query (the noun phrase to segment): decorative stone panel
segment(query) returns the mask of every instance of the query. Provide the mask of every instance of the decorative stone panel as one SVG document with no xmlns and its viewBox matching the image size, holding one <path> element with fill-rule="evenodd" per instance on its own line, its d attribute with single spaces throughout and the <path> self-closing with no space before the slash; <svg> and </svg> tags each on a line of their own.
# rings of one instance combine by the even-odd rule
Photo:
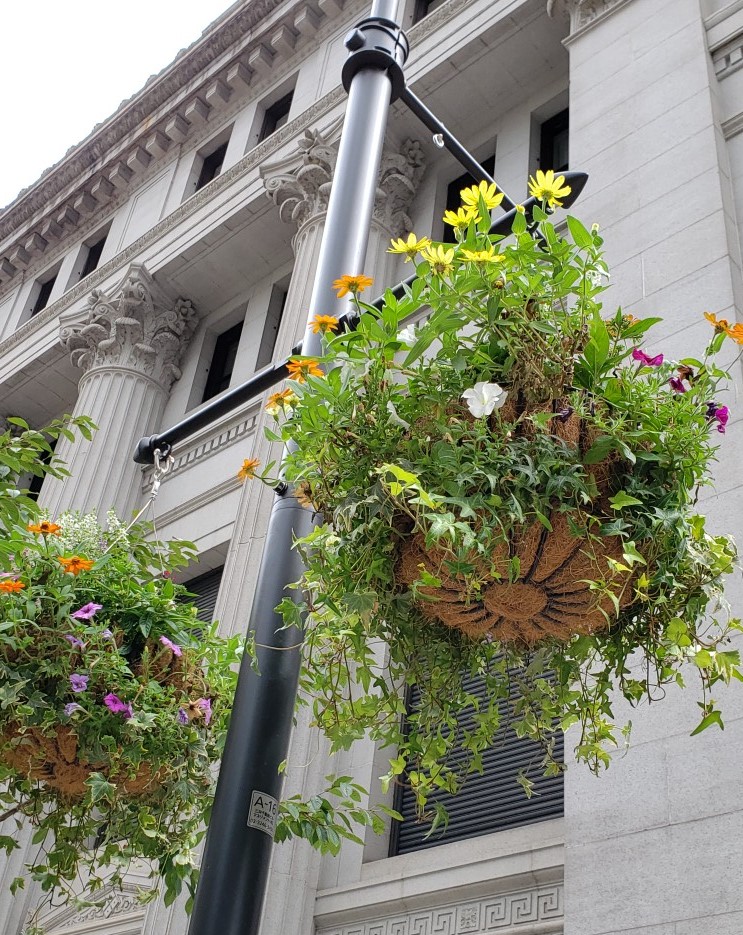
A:
<svg viewBox="0 0 743 935">
<path fill-rule="evenodd" d="M 558 883 L 527 890 L 521 890 L 464 902 L 381 917 L 359 922 L 325 927 L 319 924 L 315 935 L 484 935 L 506 932 L 510 935 L 529 935 L 537 924 L 540 935 L 561 935 L 564 914 L 563 883 Z M 554 923 L 554 927 L 545 923 Z"/>
<path fill-rule="evenodd" d="M 570 29 L 572 33 L 587 26 L 599 17 L 616 7 L 626 4 L 630 0 L 547 0 L 548 15 L 552 16 L 555 9 L 561 9 L 570 15 Z"/>
</svg>

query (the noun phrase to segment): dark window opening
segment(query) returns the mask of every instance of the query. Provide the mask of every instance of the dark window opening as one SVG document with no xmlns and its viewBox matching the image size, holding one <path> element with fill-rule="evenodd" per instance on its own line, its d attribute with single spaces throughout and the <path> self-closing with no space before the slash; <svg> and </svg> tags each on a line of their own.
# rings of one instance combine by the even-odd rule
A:
<svg viewBox="0 0 743 935">
<path fill-rule="evenodd" d="M 272 290 L 255 365 L 256 372 L 269 364 L 273 358 L 277 337 L 287 297 L 287 291 L 275 284 Z"/>
<path fill-rule="evenodd" d="M 456 211 L 461 205 L 461 191 L 473 185 L 477 184 L 474 178 L 469 173 L 465 173 L 449 184 L 447 189 L 446 210 Z M 494 172 L 495 156 L 493 155 L 481 162 L 483 169 L 492 176 Z M 455 242 L 454 228 L 449 225 L 445 225 L 445 230 L 443 240 L 451 243 Z"/>
<path fill-rule="evenodd" d="M 221 581 L 223 573 L 223 566 L 183 583 L 192 596 L 183 598 L 196 606 L 198 610 L 197 619 L 209 625 L 213 619 Z"/>
<path fill-rule="evenodd" d="M 100 260 L 106 241 L 107 235 L 105 235 L 89 247 L 86 259 L 79 278 L 84 278 L 98 268 Z"/>
<path fill-rule="evenodd" d="M 51 278 L 40 284 L 40 289 L 32 309 L 31 315 L 33 316 L 40 312 L 47 306 L 58 275 L 54 274 Z"/>
<path fill-rule="evenodd" d="M 540 129 L 539 167 L 544 171 L 551 169 L 557 172 L 563 172 L 569 169 L 569 110 L 565 109 L 542 123 Z"/>
<path fill-rule="evenodd" d="M 236 358 L 243 325 L 242 321 L 217 337 L 202 401 L 206 401 L 229 387 Z"/>
<path fill-rule="evenodd" d="M 259 142 L 263 141 L 287 123 L 293 96 L 293 91 L 289 93 L 277 101 L 273 104 L 266 108 L 264 118 L 259 137 Z"/>
<path fill-rule="evenodd" d="M 513 703 L 518 689 L 514 686 L 510 700 L 500 701 L 501 724 L 495 743 L 482 754 L 483 773 L 468 775 L 459 793 L 455 797 L 440 791 L 429 798 L 431 807 L 437 802 L 444 804 L 449 814 L 449 824 L 443 833 L 436 832 L 426 840 L 429 823 L 416 823 L 415 797 L 408 788 L 400 785 L 396 790 L 394 806 L 404 817 L 403 823 L 393 822 L 390 844 L 390 857 L 562 816 L 564 811 L 564 788 L 563 773 L 553 777 L 543 777 L 541 763 L 543 754 L 540 746 L 530 740 L 518 738 L 508 724 L 508 709 Z M 482 678 L 466 676 L 463 680 L 465 689 L 485 700 L 485 687 Z M 529 799 L 516 779 L 521 769 L 534 784 L 534 794 Z M 554 755 L 558 761 L 563 757 L 564 742 L 562 732 L 556 731 Z M 460 714 L 459 727 L 463 732 L 472 727 L 475 712 Z M 415 707 L 419 691 L 414 687 L 410 693 L 408 709 Z M 456 750 L 451 760 L 456 761 Z"/>
<path fill-rule="evenodd" d="M 416 0 L 416 3 L 413 16 L 413 24 L 417 23 L 426 16 L 443 5 L 446 0 Z"/>
<path fill-rule="evenodd" d="M 228 145 L 227 140 L 209 155 L 203 157 L 201 169 L 196 185 L 196 192 L 218 176 L 222 169 Z"/>
<path fill-rule="evenodd" d="M 45 472 L 39 475 L 34 474 L 31 478 L 28 484 L 28 497 L 34 501 L 38 500 L 44 480 L 48 473 Z M 57 438 L 49 440 L 51 450 L 42 454 L 39 459 L 44 466 L 48 466 L 51 463 L 58 440 Z"/>
</svg>

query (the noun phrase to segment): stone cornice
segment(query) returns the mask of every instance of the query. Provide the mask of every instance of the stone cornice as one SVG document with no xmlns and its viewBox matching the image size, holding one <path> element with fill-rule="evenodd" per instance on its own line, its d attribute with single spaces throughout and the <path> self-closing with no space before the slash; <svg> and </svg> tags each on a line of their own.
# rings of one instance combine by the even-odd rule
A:
<svg viewBox="0 0 743 935">
<path fill-rule="evenodd" d="M 281 63 L 285 69 L 294 55 L 295 46 L 312 35 L 335 28 L 334 16 L 345 0 L 318 0 L 314 5 L 286 0 L 251 0 L 221 20 L 130 100 L 0 214 L 0 240 L 9 238 L 0 257 L 0 281 L 9 281 L 29 267 L 48 264 L 54 255 L 53 245 L 90 226 L 90 218 L 100 218 L 128 197 L 128 191 L 164 167 L 168 148 L 199 140 L 230 113 L 249 85 L 252 98 L 270 85 L 274 69 Z"/>
<path fill-rule="evenodd" d="M 183 203 L 174 211 L 109 261 L 100 267 L 65 293 L 56 301 L 22 325 L 0 344 L 0 357 L 26 341 L 35 333 L 57 319 L 60 313 L 71 306 L 112 275 L 129 264 L 145 249 L 199 210 L 217 194 L 254 169 L 289 140 L 320 119 L 340 103 L 345 97 L 345 92 L 340 85 L 249 152 L 239 161 Z"/>
<path fill-rule="evenodd" d="M 228 48 L 256 26 L 285 0 L 254 0 L 222 22 L 217 22 L 215 29 L 181 52 L 169 66 L 142 89 L 122 104 L 114 114 L 94 129 L 92 133 L 46 172 L 37 182 L 20 193 L 16 200 L 0 212 L 0 238 L 5 237 L 63 190 L 112 149 L 126 136 L 135 132 L 142 122 L 205 69 Z"/>
</svg>

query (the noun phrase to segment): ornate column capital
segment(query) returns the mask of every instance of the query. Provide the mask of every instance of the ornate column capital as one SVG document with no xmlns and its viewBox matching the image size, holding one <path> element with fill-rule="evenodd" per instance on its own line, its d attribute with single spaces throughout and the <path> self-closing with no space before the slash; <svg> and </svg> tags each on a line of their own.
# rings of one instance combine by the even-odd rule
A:
<svg viewBox="0 0 743 935">
<path fill-rule="evenodd" d="M 325 130 L 307 130 L 297 144 L 295 152 L 281 160 L 262 166 L 260 170 L 267 194 L 278 207 L 281 219 L 300 228 L 309 221 L 326 213 L 338 148 L 342 118 L 338 119 Z M 396 152 L 386 149 L 382 158 L 374 208 L 374 218 L 394 235 L 400 236 L 410 230 L 410 222 L 406 212 L 413 198 L 425 166 L 425 158 L 421 143 L 407 139 Z"/>
<path fill-rule="evenodd" d="M 121 283 L 108 296 L 99 290 L 93 290 L 87 300 L 87 307 L 82 322 L 78 313 L 61 322 L 60 339 L 69 352 L 73 365 L 87 372 L 102 368 L 124 368 L 151 378 L 167 391 L 181 373 L 179 366 L 181 354 L 198 323 L 198 315 L 190 301 L 174 297 L 157 284 L 142 264 L 133 264 Z"/>
<path fill-rule="evenodd" d="M 549 16 L 553 16 L 556 9 L 570 16 L 570 28 L 571 34 L 590 24 L 600 16 L 618 5 L 628 2 L 628 0 L 547 0 L 547 11 Z"/>
</svg>

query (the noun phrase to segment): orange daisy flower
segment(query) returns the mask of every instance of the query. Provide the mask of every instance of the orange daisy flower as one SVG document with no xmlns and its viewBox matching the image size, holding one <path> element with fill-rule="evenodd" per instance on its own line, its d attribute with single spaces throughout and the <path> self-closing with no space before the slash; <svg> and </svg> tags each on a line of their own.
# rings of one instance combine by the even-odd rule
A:
<svg viewBox="0 0 743 935">
<path fill-rule="evenodd" d="M 325 376 L 321 368 L 320 368 L 316 359 L 312 358 L 302 359 L 292 359 L 288 362 L 287 367 L 289 378 L 301 383 L 305 382 L 307 376 Z"/>
<path fill-rule="evenodd" d="M 703 317 L 714 326 L 716 333 L 725 332 L 726 334 L 730 334 L 730 327 L 728 321 L 725 319 L 717 319 L 715 313 L 705 312 Z"/>
<path fill-rule="evenodd" d="M 278 391 L 270 395 L 265 408 L 272 415 L 276 416 L 280 411 L 284 411 L 287 408 L 291 409 L 298 401 L 298 397 L 292 388 L 285 388 L 284 390 Z"/>
<path fill-rule="evenodd" d="M 356 295 L 373 284 L 373 279 L 364 275 L 345 275 L 333 282 L 333 288 L 337 290 L 337 297 L 342 298 L 348 294 Z"/>
<path fill-rule="evenodd" d="M 242 466 L 238 472 L 237 476 L 241 481 L 245 481 L 247 479 L 253 479 L 255 476 L 255 470 L 260 464 L 260 459 L 244 459 Z"/>
<path fill-rule="evenodd" d="M 320 333 L 333 332 L 337 330 L 339 323 L 338 319 L 334 316 L 324 315 L 315 315 L 311 323 L 312 330 L 315 334 Z"/>
<path fill-rule="evenodd" d="M 59 535 L 62 527 L 60 525 L 47 521 L 43 521 L 38 524 L 28 524 L 27 529 L 36 534 L 45 535 Z"/>
<path fill-rule="evenodd" d="M 0 592 L 11 593 L 17 592 L 25 588 L 25 584 L 23 582 L 13 579 L 7 579 L 5 580 L 0 580 Z"/>
<path fill-rule="evenodd" d="M 94 561 L 86 559 L 83 557 L 75 555 L 69 557 L 58 557 L 58 560 L 66 573 L 70 573 L 76 576 L 81 572 L 89 570 L 94 566 Z"/>
</svg>

